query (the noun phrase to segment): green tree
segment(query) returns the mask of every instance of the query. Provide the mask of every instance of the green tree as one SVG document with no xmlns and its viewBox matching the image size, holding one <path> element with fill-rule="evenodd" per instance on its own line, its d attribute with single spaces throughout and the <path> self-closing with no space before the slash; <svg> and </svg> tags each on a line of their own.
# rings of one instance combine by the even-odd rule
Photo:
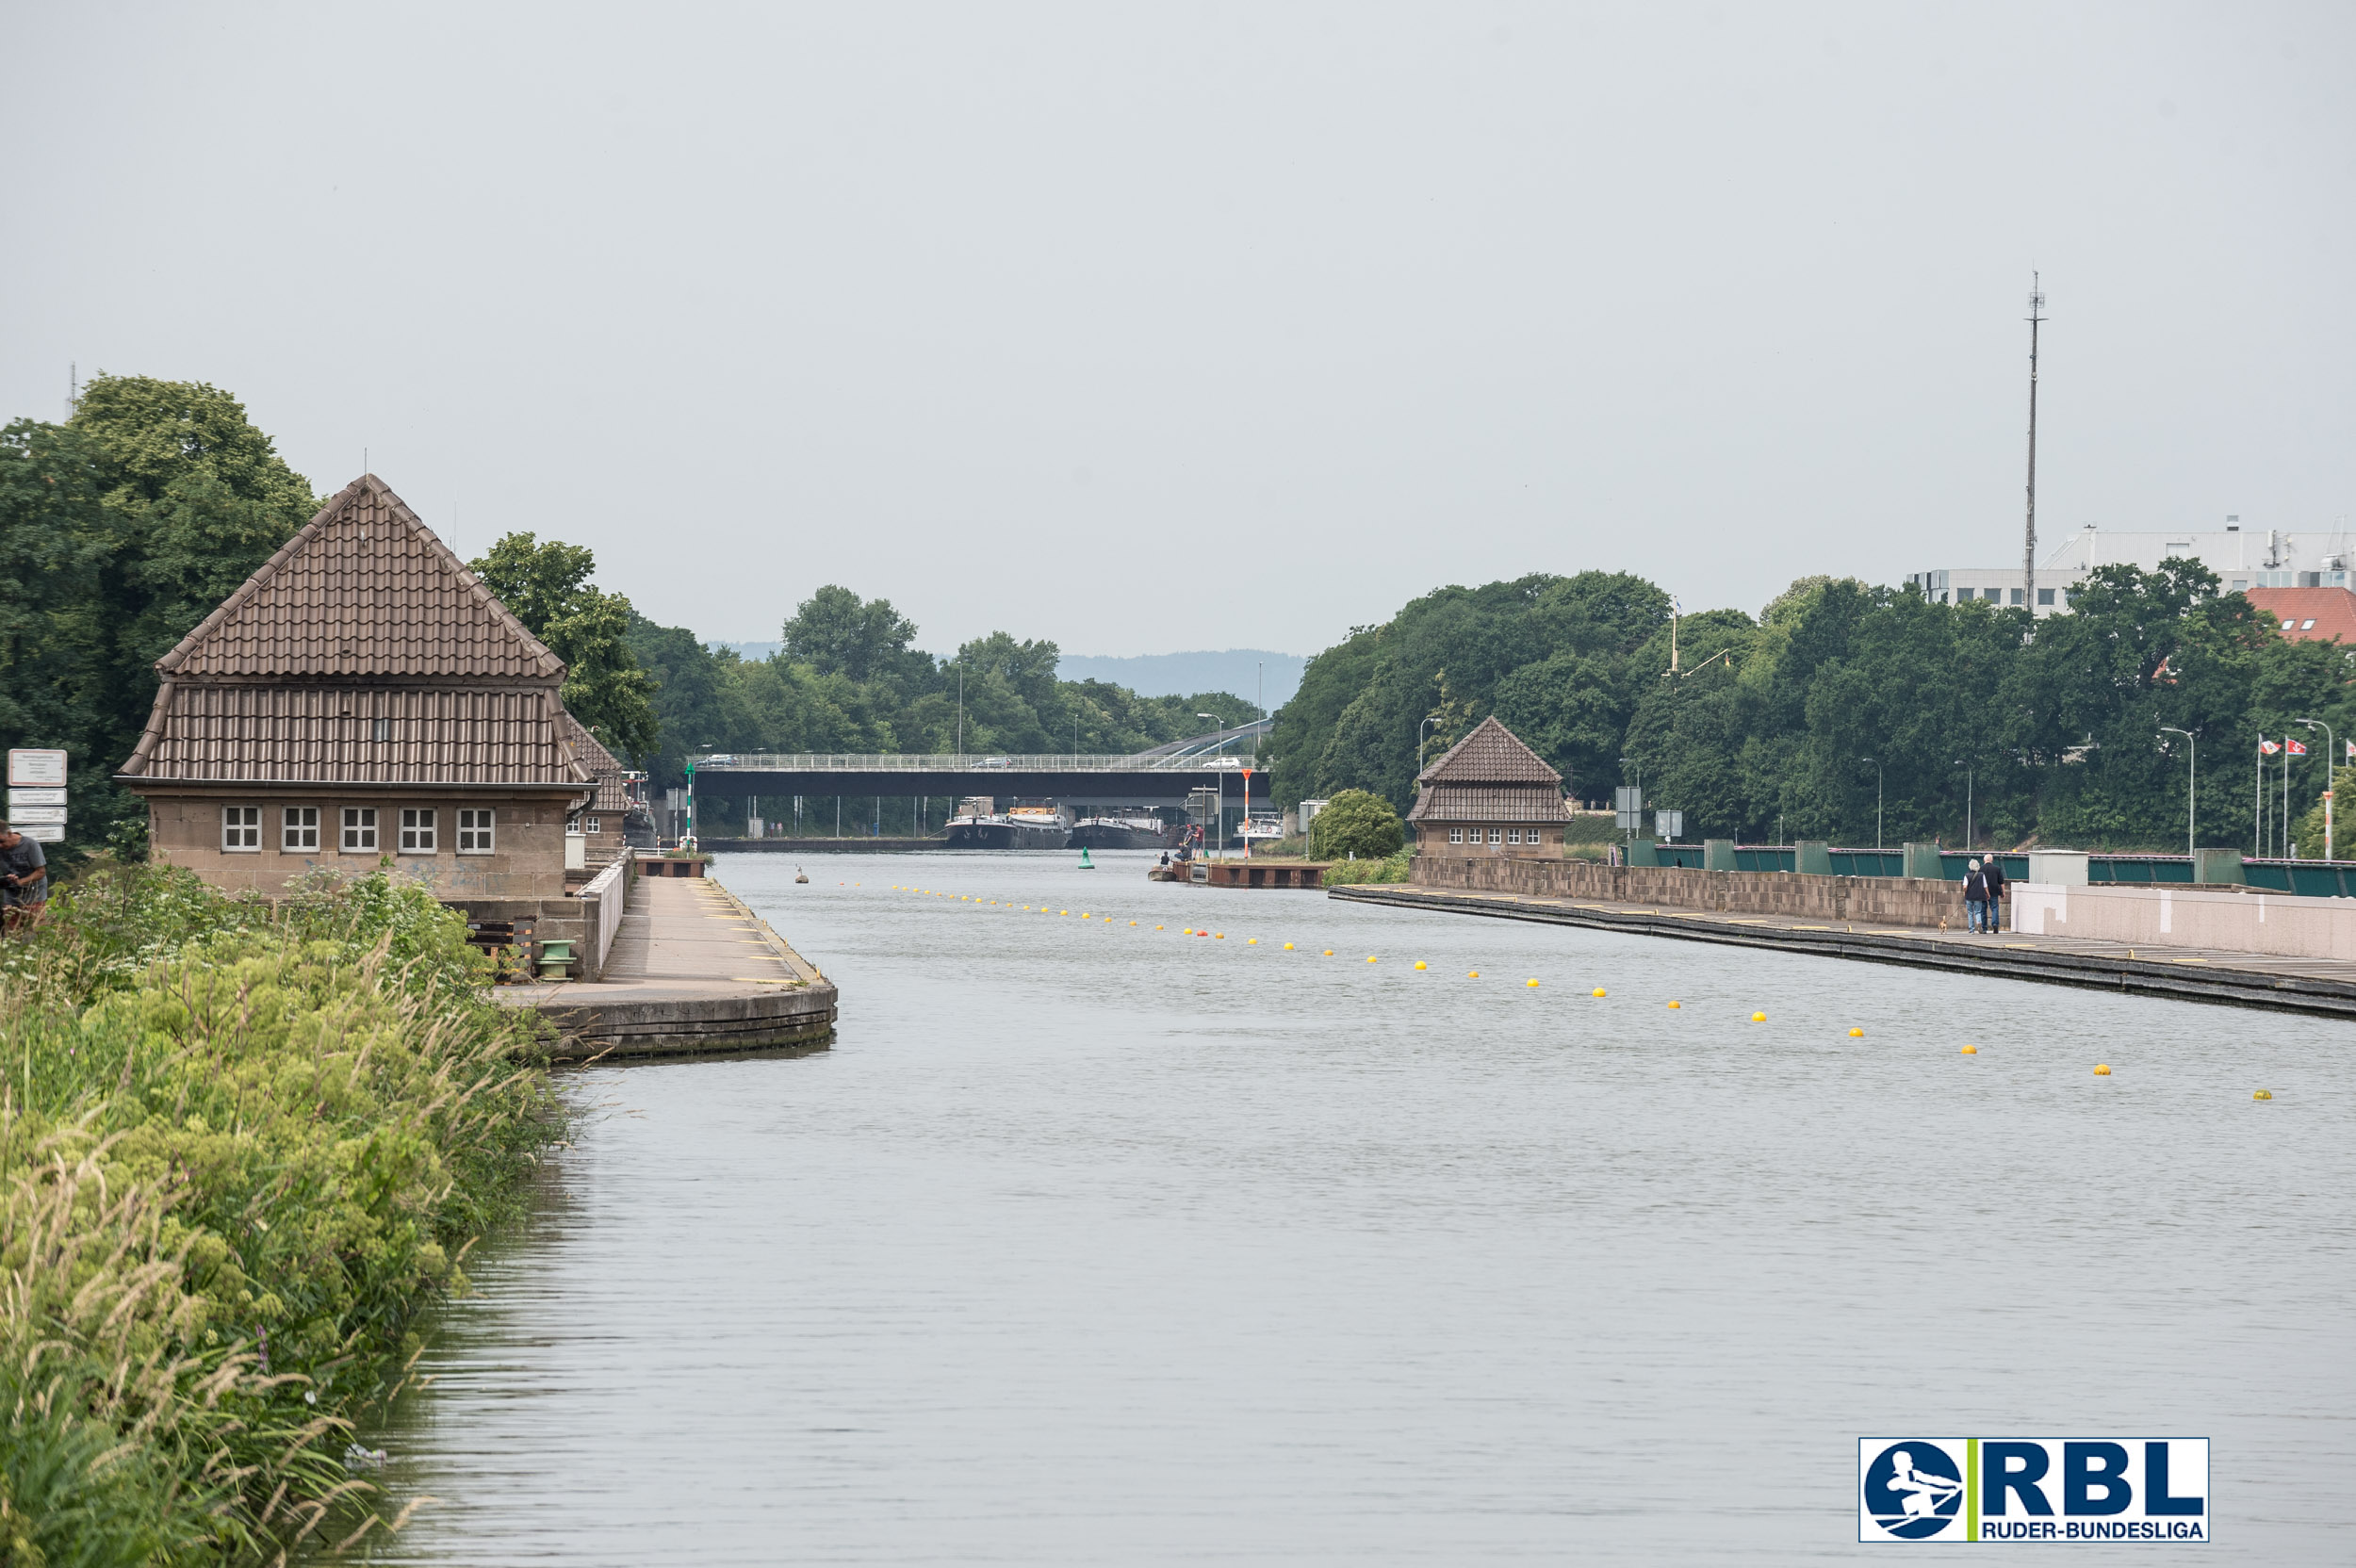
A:
<svg viewBox="0 0 2356 1568">
<path fill-rule="evenodd" d="M 1350 789 L 1335 794 L 1315 817 L 1311 825 L 1312 855 L 1320 859 L 1340 859 L 1354 855 L 1361 858 L 1384 859 L 1399 850 L 1404 842 L 1404 826 L 1390 802 L 1369 792 Z"/>
<path fill-rule="evenodd" d="M 62 426 L 20 420 L 0 433 L 0 540 L 10 558 L 0 594 L 0 735 L 8 745 L 61 746 L 69 751 L 74 807 L 68 851 L 106 841 L 119 828 L 136 833 L 145 820 L 142 802 L 111 783 L 145 725 L 157 686 L 152 665 L 286 542 L 318 508 L 309 483 L 290 470 L 233 395 L 207 384 L 102 374 L 88 384 L 73 416 Z"/>
<path fill-rule="evenodd" d="M 657 751 L 663 736 L 654 703 L 655 682 L 638 663 L 630 640 L 637 616 L 627 598 L 597 589 L 588 582 L 596 564 L 590 549 L 551 540 L 542 545 L 532 532 L 510 532 L 469 566 L 508 609 L 567 666 L 560 696 L 568 710 L 617 755 L 634 761 Z"/>
<path fill-rule="evenodd" d="M 908 655 L 917 629 L 884 598 L 863 601 L 852 590 L 832 584 L 821 587 L 782 624 L 783 652 L 791 662 L 807 665 L 821 674 L 839 674 L 858 682 L 881 675 L 907 673 Z"/>
</svg>

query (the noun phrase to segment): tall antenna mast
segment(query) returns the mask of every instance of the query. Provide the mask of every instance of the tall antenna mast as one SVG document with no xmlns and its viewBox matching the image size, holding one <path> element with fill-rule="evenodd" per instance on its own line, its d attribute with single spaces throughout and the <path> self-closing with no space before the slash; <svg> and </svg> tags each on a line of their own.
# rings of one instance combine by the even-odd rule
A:
<svg viewBox="0 0 2356 1568">
<path fill-rule="evenodd" d="M 2039 274 L 2033 270 L 2033 288 L 2029 300 L 2031 327 L 2030 381 L 2024 557 L 2024 601 L 2034 621 L 2037 605 L 2036 585 L 2036 554 L 2037 544 L 2036 509 L 2037 409 L 2038 348 L 2038 326 L 2044 318 L 2041 313 L 2045 302 Z"/>
</svg>

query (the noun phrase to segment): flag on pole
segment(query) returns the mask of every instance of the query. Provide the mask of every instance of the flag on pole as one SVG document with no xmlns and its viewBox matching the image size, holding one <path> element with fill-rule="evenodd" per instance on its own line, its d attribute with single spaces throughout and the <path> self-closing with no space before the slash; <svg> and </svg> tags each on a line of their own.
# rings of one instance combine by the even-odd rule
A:
<svg viewBox="0 0 2356 1568">
<path fill-rule="evenodd" d="M 2259 750 L 2262 755 L 2271 756 L 2276 754 L 2282 750 L 2282 746 L 2276 742 L 2262 739 L 2259 744 Z"/>
<path fill-rule="evenodd" d="M 2347 760 L 2351 763 L 2356 763 L 2356 739 L 2345 743 Z"/>
<path fill-rule="evenodd" d="M 2308 748 L 2301 743 L 2295 740 L 2286 740 L 2286 748 L 2289 755 L 2295 757 L 2302 757 L 2308 755 Z"/>
</svg>

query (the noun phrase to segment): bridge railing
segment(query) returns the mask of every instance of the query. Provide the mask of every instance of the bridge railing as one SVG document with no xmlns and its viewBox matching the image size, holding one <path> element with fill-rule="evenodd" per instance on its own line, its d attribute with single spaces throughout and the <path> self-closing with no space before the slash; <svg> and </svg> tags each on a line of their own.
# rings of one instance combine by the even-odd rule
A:
<svg viewBox="0 0 2356 1568">
<path fill-rule="evenodd" d="M 763 754 L 735 753 L 695 759 L 695 771 L 699 774 L 736 771 L 908 773 L 971 772 L 1093 772 L 1116 773 L 1200 772 L 1209 768 L 1249 766 L 1249 759 L 1231 752 L 1225 763 L 1207 756 L 1069 754 Z"/>
</svg>

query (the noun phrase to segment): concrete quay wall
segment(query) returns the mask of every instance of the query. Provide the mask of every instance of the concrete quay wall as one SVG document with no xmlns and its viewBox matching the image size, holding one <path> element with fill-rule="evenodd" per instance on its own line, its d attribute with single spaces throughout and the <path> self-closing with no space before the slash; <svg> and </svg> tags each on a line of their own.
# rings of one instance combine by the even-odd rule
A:
<svg viewBox="0 0 2356 1568">
<path fill-rule="evenodd" d="M 2305 897 L 2248 889 L 2020 883 L 2013 886 L 2014 924 L 2021 933 L 2111 941 L 2137 948 L 2181 947 L 2323 959 L 2356 960 L 2356 899 Z"/>
<path fill-rule="evenodd" d="M 1888 925 L 1935 927 L 1943 920 L 1959 928 L 1966 918 L 1960 885 L 1936 878 L 1857 877 L 1793 873 L 1710 871 L 1675 867 L 1613 866 L 1579 859 L 1498 858 L 1478 859 L 1418 856 L 1411 861 L 1411 884 L 1434 890 L 1601 902 L 1831 922 L 1864 922 Z"/>
</svg>

